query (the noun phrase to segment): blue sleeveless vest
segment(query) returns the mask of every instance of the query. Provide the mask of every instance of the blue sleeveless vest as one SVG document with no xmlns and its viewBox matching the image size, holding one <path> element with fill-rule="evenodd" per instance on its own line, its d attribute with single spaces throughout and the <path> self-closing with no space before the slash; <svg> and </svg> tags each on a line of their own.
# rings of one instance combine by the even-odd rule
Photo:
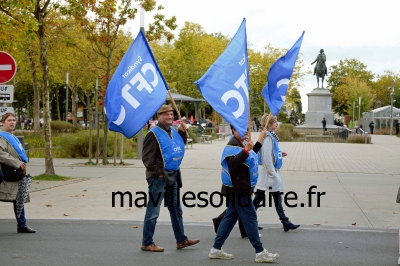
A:
<svg viewBox="0 0 400 266">
<path fill-rule="evenodd" d="M 267 135 L 271 137 L 273 141 L 273 146 L 274 162 L 274 166 L 276 169 L 280 169 L 282 166 L 282 151 L 280 150 L 278 142 L 274 136 L 269 132 L 267 132 Z"/>
<path fill-rule="evenodd" d="M 222 182 L 224 185 L 232 187 L 231 177 L 230 176 L 228 164 L 226 158 L 230 156 L 235 156 L 240 152 L 241 152 L 243 148 L 242 147 L 234 146 L 226 146 L 222 154 L 221 161 L 222 169 L 221 174 L 221 178 Z M 250 151 L 249 156 L 245 161 L 244 164 L 248 166 L 249 167 L 250 177 L 250 184 L 251 186 L 255 186 L 257 182 L 258 176 L 258 166 L 257 164 L 258 160 L 257 155 L 254 151 Z"/>
<path fill-rule="evenodd" d="M 174 171 L 178 170 L 182 161 L 184 154 L 185 150 L 184 143 L 182 138 L 176 130 L 172 126 L 171 128 L 172 140 L 169 136 L 168 133 L 159 127 L 156 126 L 150 129 L 154 134 L 156 138 L 160 148 L 163 159 L 163 169 L 170 171 Z"/>
</svg>

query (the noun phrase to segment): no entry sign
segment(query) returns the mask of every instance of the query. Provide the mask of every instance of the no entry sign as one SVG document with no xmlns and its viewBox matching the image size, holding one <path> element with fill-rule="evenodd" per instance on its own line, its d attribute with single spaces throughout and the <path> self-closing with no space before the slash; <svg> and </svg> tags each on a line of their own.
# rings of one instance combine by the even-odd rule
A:
<svg viewBox="0 0 400 266">
<path fill-rule="evenodd" d="M 9 54 L 5 52 L 0 51 L 0 84 L 3 84 L 9 82 L 14 76 L 17 70 L 17 66 L 15 61 L 13 57 Z"/>
</svg>

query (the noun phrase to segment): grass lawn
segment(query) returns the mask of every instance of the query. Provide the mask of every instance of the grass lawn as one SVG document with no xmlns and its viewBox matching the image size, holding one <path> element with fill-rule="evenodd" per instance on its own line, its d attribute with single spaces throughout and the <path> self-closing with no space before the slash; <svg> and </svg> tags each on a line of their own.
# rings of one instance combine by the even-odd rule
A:
<svg viewBox="0 0 400 266">
<path fill-rule="evenodd" d="M 72 179 L 69 177 L 56 175 L 52 175 L 40 174 L 42 175 L 34 176 L 33 179 L 35 181 L 64 181 Z"/>
</svg>

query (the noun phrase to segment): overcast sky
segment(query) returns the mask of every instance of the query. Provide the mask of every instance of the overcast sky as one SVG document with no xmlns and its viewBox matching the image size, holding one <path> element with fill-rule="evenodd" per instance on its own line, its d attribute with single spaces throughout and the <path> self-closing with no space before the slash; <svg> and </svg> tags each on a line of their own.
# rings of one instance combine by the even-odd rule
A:
<svg viewBox="0 0 400 266">
<path fill-rule="evenodd" d="M 317 1 L 313 0 L 281 0 L 277 1 L 263 0 L 249 0 L 245 1 L 233 0 L 156 0 L 158 4 L 162 4 L 165 9 L 163 13 L 169 17 L 175 15 L 177 19 L 178 28 L 175 32 L 176 36 L 186 21 L 200 24 L 207 33 L 220 33 L 232 37 L 238 29 L 243 18 L 247 20 L 247 37 L 252 49 L 260 51 L 270 43 L 273 47 L 289 49 L 305 30 L 305 34 L 300 52 L 300 57 L 304 62 L 306 69 L 313 69 L 311 62 L 315 60 L 321 48 L 325 50 L 328 68 L 343 59 L 357 58 L 363 63 L 375 74 L 383 74 L 385 70 L 390 70 L 396 73 L 400 73 L 400 35 L 398 25 L 400 25 L 399 8 L 400 2 L 396 0 L 364 1 L 354 0 Z M 300 89 L 304 114 L 308 109 L 308 99 L 307 94 L 317 87 L 316 77 L 311 74 L 304 76 L 303 85 Z M 141 22 L 137 18 L 132 25 L 132 32 L 135 37 Z M 151 16 L 146 14 L 145 25 L 151 21 Z"/>
</svg>

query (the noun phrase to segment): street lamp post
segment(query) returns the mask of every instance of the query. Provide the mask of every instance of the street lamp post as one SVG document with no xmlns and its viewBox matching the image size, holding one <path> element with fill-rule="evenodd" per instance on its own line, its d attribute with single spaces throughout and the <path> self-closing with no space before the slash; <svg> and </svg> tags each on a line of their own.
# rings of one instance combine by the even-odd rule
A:
<svg viewBox="0 0 400 266">
<path fill-rule="evenodd" d="M 354 125 L 354 111 L 355 105 L 355 101 L 353 101 L 353 110 L 352 121 L 353 127 Z"/>
<path fill-rule="evenodd" d="M 358 112 L 358 122 L 360 123 L 357 123 L 361 125 L 360 111 L 361 103 L 361 96 L 359 97 Z"/>
<path fill-rule="evenodd" d="M 391 89 L 390 95 L 391 97 L 391 101 L 390 118 L 390 134 L 392 137 L 393 125 L 393 105 L 394 89 L 394 81 L 392 78 L 392 82 L 391 87 L 388 88 Z"/>
<path fill-rule="evenodd" d="M 68 92 L 68 79 L 69 75 L 68 74 L 68 70 L 66 73 L 66 87 L 65 85 L 66 91 L 66 104 L 65 117 L 65 121 L 68 122 L 68 97 L 69 99 Z"/>
</svg>

